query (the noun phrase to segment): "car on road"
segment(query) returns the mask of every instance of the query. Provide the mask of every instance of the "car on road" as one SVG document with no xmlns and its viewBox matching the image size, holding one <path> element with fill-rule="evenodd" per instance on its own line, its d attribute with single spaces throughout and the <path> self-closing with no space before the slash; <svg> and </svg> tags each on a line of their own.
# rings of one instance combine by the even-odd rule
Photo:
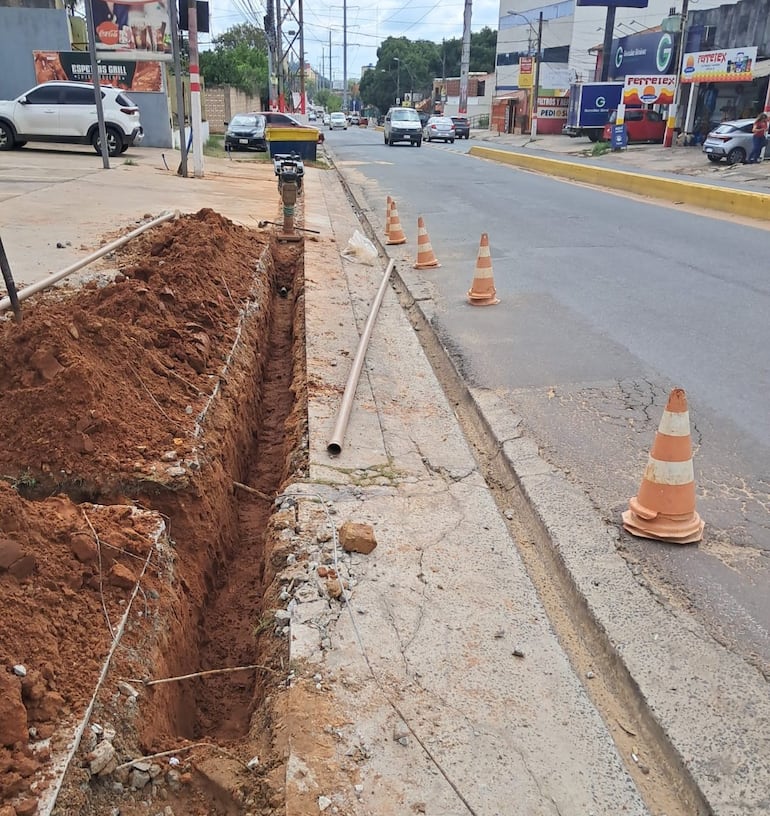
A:
<svg viewBox="0 0 770 816">
<path fill-rule="evenodd" d="M 385 144 L 391 146 L 398 141 L 408 141 L 414 146 L 420 147 L 422 140 L 422 133 L 421 124 L 418 112 L 411 108 L 397 107 L 391 107 L 385 116 L 383 132 Z"/>
<path fill-rule="evenodd" d="M 647 109 L 635 108 L 626 108 L 624 119 L 628 142 L 640 142 L 659 143 L 663 142 L 667 122 L 659 112 Z M 612 128 L 616 123 L 617 110 L 610 111 L 608 121 L 603 130 L 602 137 L 603 141 L 612 141 Z"/>
<path fill-rule="evenodd" d="M 326 113 L 323 114 L 322 122 L 324 126 L 328 126 L 330 122 L 330 114 Z"/>
<path fill-rule="evenodd" d="M 317 142 L 321 144 L 324 140 L 324 133 L 317 128 L 312 126 L 306 125 L 288 114 L 272 111 L 263 111 L 259 113 L 265 118 L 267 127 L 273 126 L 276 127 L 295 127 L 308 129 L 314 131 L 317 135 Z"/>
<path fill-rule="evenodd" d="M 423 128 L 423 138 L 429 142 L 436 140 L 442 140 L 445 142 L 454 143 L 455 139 L 455 130 L 453 122 L 449 117 L 437 116 L 431 116 Z"/>
<path fill-rule="evenodd" d="M 470 132 L 470 121 L 467 116 L 456 115 L 450 117 L 454 125 L 456 138 L 460 139 L 464 138 L 469 140 Z"/>
<path fill-rule="evenodd" d="M 10 101 L 0 101 L 0 151 L 23 147 L 28 141 L 73 144 L 91 144 L 98 154 L 102 152 L 94 88 L 89 83 L 62 81 L 52 81 L 38 85 Z M 120 89 L 106 85 L 100 86 L 109 156 L 117 156 L 135 144 L 141 143 L 144 134 L 137 105 Z"/>
<path fill-rule="evenodd" d="M 360 126 L 360 117 L 358 113 L 351 113 L 349 120 L 349 124 L 352 126 Z"/>
<path fill-rule="evenodd" d="M 345 115 L 341 112 L 334 112 L 330 114 L 329 127 L 330 130 L 341 129 L 347 130 L 348 124 Z"/>
<path fill-rule="evenodd" d="M 754 118 L 722 122 L 708 134 L 703 143 L 702 149 L 709 161 L 716 163 L 724 159 L 730 165 L 744 162 L 751 151 L 753 144 L 752 129 L 754 122 Z"/>
<path fill-rule="evenodd" d="M 308 113 L 308 121 L 316 121 L 317 117 L 315 111 L 311 109 Z"/>
<path fill-rule="evenodd" d="M 257 113 L 245 113 L 234 116 L 229 122 L 225 122 L 227 129 L 225 133 L 225 150 L 251 150 L 267 151 L 266 136 L 266 121 L 264 115 Z"/>
</svg>

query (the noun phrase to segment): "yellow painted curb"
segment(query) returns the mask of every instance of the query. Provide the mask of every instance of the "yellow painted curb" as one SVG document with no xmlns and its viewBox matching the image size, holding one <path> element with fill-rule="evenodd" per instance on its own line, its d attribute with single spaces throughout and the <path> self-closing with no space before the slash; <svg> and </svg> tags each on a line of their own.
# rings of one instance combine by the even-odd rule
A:
<svg viewBox="0 0 770 816">
<path fill-rule="evenodd" d="M 467 153 L 474 156 L 542 172 L 555 176 L 678 203 L 682 203 L 761 220 L 770 220 L 770 195 L 652 176 L 531 155 L 473 145 Z"/>
</svg>

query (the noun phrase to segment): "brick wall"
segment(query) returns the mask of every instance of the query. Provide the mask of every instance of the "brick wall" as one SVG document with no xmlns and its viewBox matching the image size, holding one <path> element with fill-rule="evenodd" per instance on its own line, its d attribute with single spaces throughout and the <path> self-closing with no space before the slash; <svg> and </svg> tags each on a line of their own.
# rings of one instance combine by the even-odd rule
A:
<svg viewBox="0 0 770 816">
<path fill-rule="evenodd" d="M 205 92 L 207 117 L 211 133 L 225 133 L 224 122 L 229 121 L 235 114 L 261 110 L 261 104 L 259 99 L 250 96 L 230 86 L 208 87 Z"/>
</svg>

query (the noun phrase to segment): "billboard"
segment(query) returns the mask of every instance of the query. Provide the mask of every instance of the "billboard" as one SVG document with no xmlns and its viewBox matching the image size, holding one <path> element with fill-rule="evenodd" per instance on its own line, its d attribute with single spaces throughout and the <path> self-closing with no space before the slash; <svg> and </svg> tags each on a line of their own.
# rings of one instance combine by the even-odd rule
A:
<svg viewBox="0 0 770 816">
<path fill-rule="evenodd" d="M 597 6 L 604 7 L 622 7 L 643 9 L 647 8 L 649 0 L 577 0 L 576 5 L 579 7 Z"/>
<path fill-rule="evenodd" d="M 661 75 L 677 71 L 674 65 L 677 35 L 667 32 L 659 31 L 633 35 L 613 40 L 610 57 L 609 78 L 622 80 L 629 75 Z"/>
<path fill-rule="evenodd" d="M 110 60 L 101 59 L 98 66 L 100 84 L 108 84 L 126 91 L 159 93 L 163 91 L 161 62 Z M 63 80 L 92 82 L 92 71 L 88 52 L 79 52 L 33 51 L 36 82 L 41 83 L 53 80 Z"/>
<path fill-rule="evenodd" d="M 676 83 L 676 75 L 626 76 L 622 98 L 623 104 L 628 106 L 653 105 L 669 105 L 673 103 Z"/>
<path fill-rule="evenodd" d="M 92 0 L 92 4 L 96 39 L 95 45 L 98 52 L 118 52 L 129 59 L 137 60 L 168 61 L 172 60 L 172 48 L 170 30 L 169 8 L 164 0 L 109 0 Z"/>
<path fill-rule="evenodd" d="M 728 82 L 751 81 L 753 77 L 752 68 L 755 62 L 758 48 L 752 47 L 725 49 L 705 52 L 686 53 L 684 57 L 681 79 L 682 83 L 721 82 Z"/>
</svg>

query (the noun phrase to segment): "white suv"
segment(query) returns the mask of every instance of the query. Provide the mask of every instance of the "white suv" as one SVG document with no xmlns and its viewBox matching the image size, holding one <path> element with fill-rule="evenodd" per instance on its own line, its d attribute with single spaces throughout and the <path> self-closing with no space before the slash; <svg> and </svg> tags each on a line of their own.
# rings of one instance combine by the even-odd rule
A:
<svg viewBox="0 0 770 816">
<path fill-rule="evenodd" d="M 420 147 L 422 140 L 422 125 L 417 111 L 411 108 L 399 107 L 391 107 L 387 113 L 384 123 L 384 143 L 391 146 L 398 141 L 409 141 L 414 146 Z"/>
<path fill-rule="evenodd" d="M 93 85 L 79 82 L 52 81 L 39 85 L 11 101 L 0 101 L 0 151 L 23 147 L 27 141 L 62 143 L 91 144 L 98 154 L 101 150 L 96 105 Z M 130 146 L 141 142 L 143 134 L 138 107 L 124 92 L 111 86 L 101 86 L 102 100 L 109 154 L 116 157 Z"/>
</svg>

